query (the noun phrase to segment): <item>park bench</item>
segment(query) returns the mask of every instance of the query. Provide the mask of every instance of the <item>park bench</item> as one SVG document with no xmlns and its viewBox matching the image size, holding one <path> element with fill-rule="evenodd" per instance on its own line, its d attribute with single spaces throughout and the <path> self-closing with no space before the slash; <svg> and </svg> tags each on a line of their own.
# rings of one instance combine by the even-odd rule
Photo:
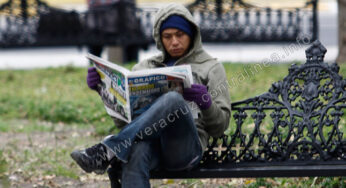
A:
<svg viewBox="0 0 346 188">
<path fill-rule="evenodd" d="M 241 101 L 232 103 L 231 131 L 219 138 L 211 138 L 202 160 L 197 167 L 189 171 L 168 171 L 161 169 L 155 170 L 150 173 L 151 178 L 156 179 L 167 178 L 171 179 L 200 178 L 227 178 L 250 177 L 304 177 L 327 176 L 346 176 L 346 95 L 346 80 L 339 73 L 339 66 L 335 63 L 330 65 L 324 62 L 324 56 L 327 50 L 319 41 L 315 41 L 306 51 L 306 63 L 301 65 L 293 64 L 289 69 L 288 75 L 281 81 L 273 83 L 269 91 L 258 96 Z M 113 188 L 119 186 L 118 172 L 109 168 L 108 173 Z"/>
</svg>

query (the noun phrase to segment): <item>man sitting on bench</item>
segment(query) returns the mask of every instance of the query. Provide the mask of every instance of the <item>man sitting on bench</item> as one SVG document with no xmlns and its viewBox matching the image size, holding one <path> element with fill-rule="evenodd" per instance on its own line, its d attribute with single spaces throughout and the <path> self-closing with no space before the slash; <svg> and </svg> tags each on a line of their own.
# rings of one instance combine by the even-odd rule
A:
<svg viewBox="0 0 346 188">
<path fill-rule="evenodd" d="M 149 171 L 155 168 L 160 167 L 170 170 L 188 170 L 197 165 L 201 159 L 207 144 L 209 136 L 218 137 L 228 128 L 231 110 L 230 105 L 230 99 L 225 71 L 222 65 L 204 51 L 202 45 L 200 31 L 189 11 L 183 5 L 171 4 L 159 10 L 155 21 L 153 33 L 157 47 L 163 53 L 135 65 L 133 70 L 149 69 L 158 67 L 173 66 L 185 64 L 191 64 L 195 84 L 190 88 L 185 88 L 182 95 L 177 92 L 168 92 L 160 97 L 144 112 L 130 123 L 124 126 L 119 134 L 107 136 L 101 143 L 84 150 L 77 150 L 71 153 L 71 156 L 85 172 L 103 174 L 111 163 L 121 165 L 121 182 L 123 187 L 150 187 Z M 97 90 L 97 85 L 101 82 L 98 74 L 94 68 L 89 68 L 87 79 L 88 87 Z M 195 102 L 199 108 L 198 117 L 194 119 L 185 100 Z"/>
</svg>

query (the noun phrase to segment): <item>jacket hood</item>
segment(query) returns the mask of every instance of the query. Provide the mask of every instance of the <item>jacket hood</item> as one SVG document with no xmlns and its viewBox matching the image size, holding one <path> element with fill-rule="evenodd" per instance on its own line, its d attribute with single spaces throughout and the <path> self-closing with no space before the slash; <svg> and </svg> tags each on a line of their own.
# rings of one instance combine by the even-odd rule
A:
<svg viewBox="0 0 346 188">
<path fill-rule="evenodd" d="M 192 43 L 193 43 L 192 47 L 189 52 L 178 60 L 175 64 L 176 65 L 186 61 L 190 63 L 203 63 L 203 62 L 214 58 L 205 53 L 202 47 L 202 44 L 200 30 L 199 26 L 195 23 L 194 19 L 189 10 L 182 5 L 181 4 L 171 3 L 166 6 L 161 8 L 157 13 L 155 17 L 153 32 L 153 37 L 156 43 L 156 48 L 162 52 L 161 58 L 157 58 L 161 60 L 161 64 L 165 58 L 166 54 L 165 50 L 162 43 L 160 33 L 160 28 L 163 21 L 167 19 L 169 16 L 174 15 L 178 15 L 183 17 L 191 23 L 195 28 L 194 39 L 193 37 Z"/>
</svg>

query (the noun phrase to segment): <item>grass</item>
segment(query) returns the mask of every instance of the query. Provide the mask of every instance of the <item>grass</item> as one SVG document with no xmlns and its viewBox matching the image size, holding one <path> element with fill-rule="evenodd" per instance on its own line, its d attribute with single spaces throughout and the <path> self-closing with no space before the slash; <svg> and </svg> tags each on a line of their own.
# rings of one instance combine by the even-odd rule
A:
<svg viewBox="0 0 346 188">
<path fill-rule="evenodd" d="M 59 176 L 77 180 L 81 173 L 69 157 L 69 152 L 77 146 L 88 146 L 108 134 L 110 129 L 114 128 L 113 122 L 106 113 L 99 96 L 93 91 L 88 88 L 85 82 L 86 68 L 77 68 L 68 66 L 64 67 L 30 70 L 0 70 L 0 77 L 0 129 L 0 133 L 17 134 L 18 138 L 8 143 L 5 148 L 0 150 L 0 179 L 10 172 L 15 173 L 15 169 L 22 169 L 24 177 L 29 178 L 35 176 Z M 289 64 L 275 65 L 265 67 L 254 64 L 225 63 L 224 65 L 230 85 L 230 96 L 233 102 L 245 99 L 268 91 L 272 83 L 283 79 L 288 73 Z M 311 187 L 345 187 L 346 178 L 302 178 L 298 179 L 286 178 L 259 178 L 257 179 L 246 179 L 243 183 L 244 187 L 258 187 L 262 186 L 273 187 L 303 187 L 315 185 Z M 204 184 L 204 180 L 195 180 L 182 180 L 179 185 L 188 186 L 200 186 Z M 20 138 L 24 136 L 29 137 L 28 142 L 24 143 L 25 147 L 19 147 L 21 143 Z M 339 75 L 346 76 L 346 64 L 342 64 Z M 231 187 L 237 185 L 230 183 L 225 183 L 225 187 Z M 345 119 L 341 119 L 341 124 L 345 125 Z M 129 69 L 134 63 L 126 65 Z M 48 146 L 45 142 L 51 142 Z M 167 180 L 168 184 L 173 182 Z M 233 132 L 234 128 L 228 131 Z"/>
<path fill-rule="evenodd" d="M 0 90 L 1 94 L 0 99 L 0 111 L 2 119 L 25 119 L 34 120 L 36 119 L 53 122 L 78 123 L 80 124 L 87 123 L 103 122 L 102 118 L 106 117 L 104 112 L 98 109 L 103 106 L 98 94 L 88 88 L 85 82 L 86 72 L 84 68 L 64 67 L 60 68 L 52 68 L 27 71 L 15 70 L 17 71 L 0 71 L 0 84 L 4 86 Z M 272 82 L 283 78 L 287 73 L 287 69 L 288 65 L 274 66 L 260 70 L 253 76 L 243 79 L 244 71 L 243 65 L 239 64 L 225 64 L 229 81 L 232 87 L 230 89 L 232 101 L 244 99 L 264 92 L 270 87 Z M 131 63 L 128 67 L 132 67 Z"/>
<path fill-rule="evenodd" d="M 86 73 L 84 69 L 69 67 L 63 67 L 63 68 L 26 71 L 1 71 L 0 80 L 0 84 L 6 86 L 1 91 L 0 104 L 0 114 L 2 114 L 0 120 L 0 130 L 4 128 L 4 122 L 13 119 L 23 119 L 31 121 L 39 120 L 55 123 L 63 122 L 64 123 L 74 123 L 83 126 L 84 124 L 103 123 L 102 128 L 112 124 L 111 118 L 105 118 L 106 113 L 102 109 L 103 105 L 96 93 L 87 88 L 85 81 Z M 105 129 L 100 128 L 96 130 L 101 134 Z"/>
<path fill-rule="evenodd" d="M 242 64 L 227 64 L 223 64 L 226 70 L 227 76 L 230 86 L 230 95 L 232 102 L 242 100 L 259 95 L 265 92 L 267 92 L 273 82 L 283 79 L 286 74 L 287 76 L 289 64 L 277 65 L 273 65 L 266 67 L 262 65 L 256 64 L 250 64 L 246 65 Z"/>
<path fill-rule="evenodd" d="M 93 91 L 88 88 L 85 82 L 86 72 L 83 68 L 69 67 L 51 68 L 26 71 L 20 70 L 12 71 L 0 71 L 0 85 L 5 85 L 0 90 L 1 95 L 0 98 L 0 131 L 11 131 L 28 132 L 36 130 L 46 131 L 50 131 L 49 126 L 38 123 L 36 121 L 44 122 L 73 124 L 81 126 L 91 124 L 95 127 L 98 134 L 104 134 L 113 126 L 113 122 L 106 114 L 99 96 Z M 229 82 L 231 83 L 230 93 L 232 101 L 242 100 L 252 96 L 260 94 L 268 90 L 272 82 L 282 79 L 287 73 L 288 65 L 272 66 L 260 69 L 253 65 L 244 69 L 243 64 L 225 64 Z M 17 121 L 25 119 L 25 122 L 16 122 L 14 127 L 5 126 L 12 121 Z M 245 72 L 251 70 L 255 74 L 247 76 Z M 128 69 L 134 64 L 129 64 Z"/>
<path fill-rule="evenodd" d="M 24 133 L 43 132 L 51 132 L 55 130 L 55 128 L 59 126 L 59 124 L 55 124 L 50 122 L 44 122 L 32 120 L 15 119 L 12 119 L 8 120 L 0 120 L 0 132 L 7 132 Z M 13 126 L 8 126 L 8 125 L 12 125 Z"/>
<path fill-rule="evenodd" d="M 4 177 L 4 174 L 7 170 L 8 166 L 7 162 L 4 158 L 3 156 L 3 152 L 4 151 L 0 150 L 0 179 L 3 175 Z"/>
</svg>

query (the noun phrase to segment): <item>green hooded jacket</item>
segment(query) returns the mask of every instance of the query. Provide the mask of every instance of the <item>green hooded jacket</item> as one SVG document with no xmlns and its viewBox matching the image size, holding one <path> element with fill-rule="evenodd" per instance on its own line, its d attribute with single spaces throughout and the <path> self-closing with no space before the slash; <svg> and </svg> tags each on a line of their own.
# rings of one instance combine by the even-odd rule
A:
<svg viewBox="0 0 346 188">
<path fill-rule="evenodd" d="M 139 70 L 167 66 L 163 63 L 166 56 L 167 56 L 160 38 L 160 34 L 159 32 L 162 22 L 170 16 L 176 14 L 184 17 L 194 25 L 196 29 L 193 45 L 188 53 L 176 61 L 174 65 L 190 64 L 192 69 L 194 83 L 202 84 L 208 87 L 208 91 L 211 95 L 212 99 L 212 105 L 207 109 L 199 112 L 198 117 L 195 121 L 197 128 L 199 137 L 203 151 L 205 150 L 209 137 L 209 136 L 216 137 L 220 137 L 228 127 L 230 118 L 231 111 L 230 98 L 227 80 L 224 68 L 221 63 L 217 62 L 216 59 L 207 54 L 202 47 L 201 37 L 199 28 L 196 24 L 191 14 L 183 5 L 175 4 L 169 4 L 158 11 L 155 19 L 153 33 L 157 48 L 162 52 L 161 54 L 140 62 L 133 67 L 133 70 Z"/>
</svg>

